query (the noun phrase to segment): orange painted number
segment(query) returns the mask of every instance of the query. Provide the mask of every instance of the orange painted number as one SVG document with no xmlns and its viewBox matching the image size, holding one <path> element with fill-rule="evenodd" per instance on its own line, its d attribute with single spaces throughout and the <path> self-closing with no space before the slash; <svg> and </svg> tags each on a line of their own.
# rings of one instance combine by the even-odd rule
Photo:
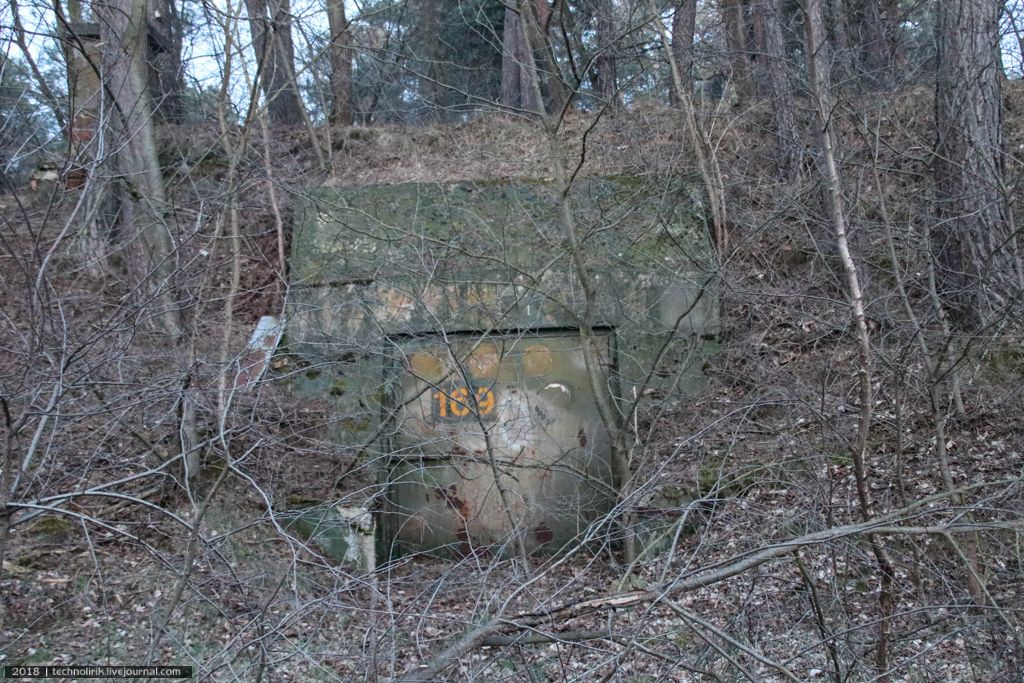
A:
<svg viewBox="0 0 1024 683">
<path fill-rule="evenodd" d="M 433 396 L 438 400 L 438 414 L 440 418 L 447 418 L 448 395 L 441 391 L 433 392 Z"/>
<path fill-rule="evenodd" d="M 493 390 L 486 387 L 478 387 L 476 390 L 476 399 L 480 415 L 488 415 L 493 411 L 495 404 L 495 398 Z"/>
<path fill-rule="evenodd" d="M 457 387 L 452 393 L 450 403 L 450 410 L 454 416 L 461 417 L 468 415 L 470 408 L 468 401 L 469 392 L 466 387 Z"/>
<path fill-rule="evenodd" d="M 436 391 L 431 394 L 432 399 L 436 401 L 437 409 L 437 416 L 442 419 L 453 417 L 465 417 L 471 414 L 474 407 L 473 400 L 474 398 L 478 416 L 485 416 L 493 412 L 496 402 L 493 390 L 486 387 L 478 387 L 471 393 L 471 388 L 463 386 L 456 388 L 449 393 L 442 391 Z"/>
</svg>

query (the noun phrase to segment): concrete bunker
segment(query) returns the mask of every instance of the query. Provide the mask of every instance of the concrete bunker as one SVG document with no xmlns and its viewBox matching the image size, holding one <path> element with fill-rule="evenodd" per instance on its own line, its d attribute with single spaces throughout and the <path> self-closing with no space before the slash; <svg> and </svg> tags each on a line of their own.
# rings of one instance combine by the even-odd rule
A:
<svg viewBox="0 0 1024 683">
<path fill-rule="evenodd" d="M 556 188 L 545 182 L 517 181 L 379 186 L 314 190 L 301 203 L 293 239 L 286 341 L 289 352 L 303 360 L 293 385 L 311 396 L 328 397 L 337 419 L 328 439 L 349 447 L 375 466 L 380 487 L 374 498 L 383 553 L 422 551 L 460 555 L 501 552 L 506 548 L 556 550 L 585 536 L 591 524 L 614 506 L 618 484 L 611 468 L 609 436 L 595 405 L 600 391 L 622 412 L 639 396 L 691 391 L 703 385 L 701 369 L 719 325 L 713 261 L 695 182 L 681 177 L 639 178 L 579 178 L 569 196 L 597 296 L 588 308 L 564 240 Z M 598 340 L 601 382 L 595 385 L 588 374 L 579 329 L 587 310 Z"/>
</svg>

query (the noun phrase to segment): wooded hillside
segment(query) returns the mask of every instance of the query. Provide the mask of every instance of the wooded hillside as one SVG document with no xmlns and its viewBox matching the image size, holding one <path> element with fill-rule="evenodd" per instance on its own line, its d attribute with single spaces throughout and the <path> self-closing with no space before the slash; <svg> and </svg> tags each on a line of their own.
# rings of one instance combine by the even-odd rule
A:
<svg viewBox="0 0 1024 683">
<path fill-rule="evenodd" d="M 1018 681 L 1024 671 L 1024 429 L 1024 260 L 1018 243 L 1024 124 L 1022 5 L 996 0 L 374 0 L 359 2 L 125 0 L 19 3 L 4 17 L 0 61 L 0 346 L 0 664 L 189 665 L 202 680 L 761 681 Z M 545 297 L 593 398 L 600 439 L 579 431 L 579 454 L 599 440 L 611 465 L 609 506 L 558 553 L 546 552 L 543 525 L 530 547 L 517 541 L 392 555 L 382 537 L 372 572 L 358 566 L 322 520 L 357 509 L 379 518 L 388 501 L 400 410 L 388 364 L 409 340 L 441 339 L 454 360 L 473 332 L 436 317 L 438 329 L 392 335 L 386 311 L 423 311 L 430 291 L 463 293 L 440 285 L 467 257 L 487 261 L 489 287 L 555 280 L 572 295 Z M 636 282 L 620 303 L 701 265 L 700 296 L 667 330 L 635 342 L 604 310 L 610 273 L 629 257 Z M 359 318 L 360 352 L 315 355 L 286 318 L 298 310 L 326 331 L 342 307 L 309 305 L 401 276 L 423 282 L 413 303 L 383 289 L 384 311 Z M 298 232 L 329 197 L 357 219 L 336 219 L 324 239 Z M 544 324 L 480 324 L 479 338 L 533 340 Z M 466 378 L 463 399 L 439 409 L 479 413 L 496 400 Z M 437 500 L 469 523 L 464 501 L 445 491 Z M 711 323 L 683 332 L 682 319 L 696 309 Z M 378 263 L 361 250 L 370 238 L 388 246 Z M 488 445 L 479 462 L 509 473 Z M 250 341 L 272 315 L 275 333 Z"/>
</svg>

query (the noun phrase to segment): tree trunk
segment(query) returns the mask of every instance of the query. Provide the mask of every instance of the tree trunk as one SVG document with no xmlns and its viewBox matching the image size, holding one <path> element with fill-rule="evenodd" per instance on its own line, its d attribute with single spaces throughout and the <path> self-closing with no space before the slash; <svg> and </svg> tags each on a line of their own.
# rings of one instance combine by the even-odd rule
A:
<svg viewBox="0 0 1024 683">
<path fill-rule="evenodd" d="M 597 94 L 606 105 L 612 108 L 618 108 L 621 104 L 618 91 L 617 74 L 617 62 L 615 52 L 616 34 L 615 36 L 614 6 L 612 0 L 600 0 L 596 9 L 596 38 L 599 52 L 595 60 L 595 82 Z"/>
<path fill-rule="evenodd" d="M 903 50 L 902 29 L 902 14 L 900 10 L 898 0 L 883 0 L 882 14 L 884 25 L 884 36 L 888 52 L 889 68 L 895 72 L 905 61 L 905 55 Z"/>
<path fill-rule="evenodd" d="M 843 81 L 850 77 L 854 70 L 854 60 L 851 51 L 848 4 L 851 0 L 830 0 L 828 4 L 828 24 L 832 31 L 832 41 L 834 50 L 833 69 L 839 80 Z"/>
<path fill-rule="evenodd" d="M 696 0 L 676 0 L 672 23 L 672 40 L 671 49 L 680 73 L 681 87 L 688 93 L 692 93 L 693 87 L 693 69 L 694 61 L 693 44 L 696 22 Z M 674 107 L 679 105 L 677 91 L 670 72 L 668 88 L 670 95 L 670 102 Z"/>
<path fill-rule="evenodd" d="M 194 398 L 188 388 L 189 366 L 187 328 L 177 295 L 174 248 L 168 223 L 168 203 L 157 153 L 152 106 L 148 90 L 145 46 L 147 42 L 145 0 L 112 0 L 94 7 L 102 36 L 101 71 L 107 83 L 106 91 L 112 99 L 111 125 L 101 133 L 112 137 L 107 148 L 116 150 L 121 182 L 128 186 L 122 212 L 125 239 L 137 236 L 141 254 L 133 259 L 140 290 L 151 292 L 150 298 L 160 326 L 183 374 L 179 405 L 179 436 L 186 482 L 198 472 L 199 457 L 194 416 Z M 131 253 L 135 242 L 128 244 Z"/>
<path fill-rule="evenodd" d="M 974 330 L 988 318 L 983 308 L 1012 301 L 1014 296 L 1004 283 L 1010 275 L 1004 247 L 1011 235 L 1003 189 L 1000 122 L 1001 96 L 998 63 L 1000 2 L 996 0 L 945 0 L 937 5 L 936 38 L 937 52 L 935 176 L 937 220 L 932 232 L 932 246 L 938 267 L 936 289 L 955 327 Z"/>
<path fill-rule="evenodd" d="M 884 23 L 879 0 L 859 0 L 855 7 L 857 33 L 859 37 L 860 61 L 863 72 L 870 82 L 884 84 L 884 69 L 887 62 Z"/>
<path fill-rule="evenodd" d="M 857 436 L 852 448 L 855 483 L 862 521 L 869 522 L 874 516 L 869 491 L 867 461 L 873 414 L 872 350 L 858 268 L 850 250 L 841 178 L 835 155 L 836 144 L 832 121 L 833 103 L 824 45 L 826 36 L 821 0 L 805 0 L 805 44 L 809 85 L 814 104 L 821 154 L 821 169 L 829 201 L 830 216 L 844 270 L 846 295 L 853 315 L 858 351 L 858 400 L 860 404 Z M 891 620 L 894 608 L 893 589 L 895 570 L 878 536 L 869 533 L 868 537 L 879 575 L 879 608 L 878 635 L 875 644 L 875 667 L 880 679 L 885 681 L 888 669 Z"/>
<path fill-rule="evenodd" d="M 500 103 L 507 107 L 520 107 L 520 74 L 521 62 L 517 58 L 517 43 L 520 35 L 518 14 L 511 8 L 506 6 L 504 12 L 502 39 L 502 69 L 500 91 Z"/>
<path fill-rule="evenodd" d="M 260 69 L 260 86 L 266 98 L 269 117 L 274 124 L 297 125 L 303 121 L 302 105 L 298 92 L 294 69 L 294 51 L 291 33 L 291 18 L 288 0 L 246 0 L 255 53 Z"/>
<path fill-rule="evenodd" d="M 426 114 L 426 118 L 433 121 L 440 121 L 444 119 L 444 89 L 441 82 L 444 77 L 444 69 L 442 68 L 441 19 L 440 15 L 442 8 L 437 0 L 419 0 L 419 27 L 422 32 L 423 56 L 424 64 L 418 69 L 427 76 L 421 88 L 425 91 L 423 99 L 429 103 L 429 110 Z"/>
<path fill-rule="evenodd" d="M 121 182 L 127 185 L 127 202 L 133 219 L 127 226 L 126 237 L 136 232 L 140 238 L 144 253 L 140 277 L 151 280 L 160 291 L 168 291 L 172 264 L 168 258 L 172 248 L 165 223 L 168 204 L 157 153 L 147 75 L 145 0 L 112 0 L 95 7 L 102 37 L 101 72 L 106 82 L 107 92 L 113 99 L 113 112 L 108 129 L 102 133 L 113 137 L 107 148 L 116 150 Z M 176 336 L 181 333 L 180 318 L 169 313 L 177 307 L 169 306 L 164 321 L 165 331 Z"/>
<path fill-rule="evenodd" d="M 154 103 L 155 112 L 162 120 L 170 122 L 181 122 L 184 113 L 181 100 L 184 83 L 182 63 L 183 23 L 178 15 L 175 0 L 150 0 L 147 5 L 148 78 Z"/>
<path fill-rule="evenodd" d="M 897 72 L 896 67 L 902 59 L 901 42 L 900 13 L 897 0 L 851 0 L 851 17 L 855 32 L 858 37 L 859 61 L 863 75 L 867 77 L 868 83 L 878 87 L 888 88 L 895 84 Z"/>
<path fill-rule="evenodd" d="M 726 42 L 728 48 L 732 70 L 731 78 L 738 96 L 741 100 L 747 97 L 752 93 L 751 63 L 751 44 L 747 13 L 747 8 L 745 0 L 720 0 L 720 7 L 723 19 Z"/>
<path fill-rule="evenodd" d="M 775 115 L 776 159 L 777 170 L 785 177 L 792 178 L 798 173 L 799 159 L 793 103 L 794 99 L 793 92 L 786 74 L 787 63 L 782 25 L 782 9 L 780 0 L 762 0 L 754 8 L 756 22 L 763 46 L 759 61 L 760 80 L 764 85 L 772 102 Z"/>
<path fill-rule="evenodd" d="M 1018 49 L 1014 59 L 1016 68 L 1016 72 L 1018 76 L 1024 72 L 1024 32 L 1022 32 L 1017 7 L 1008 6 L 1003 9 L 1007 16 L 1008 22 L 1017 44 Z"/>
<path fill-rule="evenodd" d="M 330 123 L 337 126 L 349 126 L 353 123 L 352 100 L 352 64 L 353 52 L 351 46 L 351 37 L 343 0 L 327 0 L 327 14 L 331 39 L 329 48 L 331 68 L 331 104 Z"/>
<path fill-rule="evenodd" d="M 506 106 L 540 113 L 542 103 L 537 99 L 538 88 L 536 84 L 537 77 L 533 58 L 527 59 L 526 41 L 522 22 L 519 12 L 506 6 L 504 20 L 502 66 L 501 101 Z"/>
<path fill-rule="evenodd" d="M 727 209 L 723 189 L 723 176 L 715 151 L 711 147 L 708 136 L 698 120 L 690 93 L 684 89 L 681 71 L 670 46 L 670 39 L 654 0 L 647 0 L 648 7 L 657 31 L 673 77 L 673 83 L 690 139 L 693 154 L 702 178 L 709 205 L 711 217 L 710 236 L 719 254 L 724 257 L 728 250 L 729 238 L 727 230 Z"/>
<path fill-rule="evenodd" d="M 525 60 L 535 77 L 545 86 L 550 104 L 550 111 L 555 112 L 561 111 L 569 96 L 559 66 L 552 50 L 548 34 L 551 14 L 544 0 L 536 0 L 532 2 L 525 0 L 519 0 L 520 17 L 524 31 L 529 32 L 523 45 L 534 46 L 531 60 Z M 533 111 L 540 111 L 539 107 Z M 526 93 L 524 88 L 524 98 Z"/>
</svg>

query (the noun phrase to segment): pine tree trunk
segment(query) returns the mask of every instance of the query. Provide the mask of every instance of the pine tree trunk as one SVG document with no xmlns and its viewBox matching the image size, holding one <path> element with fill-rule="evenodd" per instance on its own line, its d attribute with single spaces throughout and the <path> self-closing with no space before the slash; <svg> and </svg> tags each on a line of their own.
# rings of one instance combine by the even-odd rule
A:
<svg viewBox="0 0 1024 683">
<path fill-rule="evenodd" d="M 542 103 L 538 99 L 537 75 L 534 58 L 528 54 L 523 22 L 520 13 L 512 8 L 506 7 L 503 34 L 501 101 L 506 106 L 536 112 L 542 112 Z"/>
<path fill-rule="evenodd" d="M 886 55 L 887 51 L 882 13 L 879 0 L 860 0 L 855 10 L 857 21 L 857 33 L 860 38 L 861 66 L 863 73 L 871 84 L 881 85 L 885 84 L 885 67 L 887 63 Z"/>
<path fill-rule="evenodd" d="M 741 100 L 747 97 L 752 93 L 751 63 L 751 47 L 749 37 L 749 30 L 746 4 L 745 0 L 721 0 L 720 6 L 723 18 L 726 40 L 729 52 L 732 69 L 731 78 L 738 96 Z"/>
<path fill-rule="evenodd" d="M 327 14 L 331 39 L 329 48 L 331 68 L 331 108 L 330 123 L 339 126 L 351 126 L 353 121 L 351 90 L 352 86 L 352 64 L 353 52 L 351 46 L 351 37 L 343 0 L 327 0 Z"/>
<path fill-rule="evenodd" d="M 784 177 L 791 178 L 798 174 L 799 156 L 796 134 L 795 116 L 793 108 L 794 95 L 786 74 L 787 64 L 782 27 L 782 9 L 780 0 L 762 0 L 754 8 L 756 24 L 759 28 L 762 46 L 759 62 L 760 78 L 772 102 L 775 115 L 776 163 L 778 170 Z"/>
<path fill-rule="evenodd" d="M 109 149 L 116 150 L 119 180 L 126 188 L 122 214 L 124 238 L 133 240 L 127 245 L 127 253 L 133 253 L 133 269 L 140 291 L 147 291 L 168 349 L 173 349 L 183 376 L 179 404 L 179 438 L 186 482 L 199 472 L 198 438 L 193 412 L 194 398 L 187 387 L 190 361 L 187 355 L 187 327 L 177 295 L 175 261 L 168 216 L 170 208 L 157 152 L 152 105 L 148 89 L 146 55 L 147 37 L 145 0 L 111 0 L 94 7 L 102 38 L 101 69 L 113 109 L 108 129 L 100 133 L 110 137 Z"/>
<path fill-rule="evenodd" d="M 294 70 L 294 51 L 291 33 L 291 20 L 288 0 L 246 0 L 246 4 L 256 57 L 260 68 L 260 86 L 266 98 L 269 117 L 274 124 L 297 125 L 302 122 L 302 104 L 298 94 Z"/>
<path fill-rule="evenodd" d="M 894 86 L 897 78 L 897 65 L 902 61 L 901 42 L 900 13 L 897 0 L 848 0 L 850 4 L 852 24 L 858 41 L 860 68 L 868 83 L 876 87 L 887 88 Z"/>
<path fill-rule="evenodd" d="M 146 45 L 145 0 L 113 0 L 95 7 L 102 38 L 101 69 L 109 96 L 113 98 L 113 111 L 108 129 L 101 133 L 110 137 L 109 149 L 116 150 L 121 182 L 127 186 L 126 203 L 134 219 L 125 232 L 126 237 L 138 233 L 144 252 L 142 262 L 138 264 L 139 278 L 149 280 L 162 291 L 167 291 L 172 263 L 167 258 L 172 249 L 165 223 L 168 204 L 157 152 L 147 76 Z M 165 332 L 176 335 L 180 333 L 180 320 L 167 311 L 164 322 Z"/>
<path fill-rule="evenodd" d="M 854 59 L 851 53 L 851 41 L 849 35 L 849 27 L 850 15 L 848 11 L 848 0 L 831 0 L 827 2 L 828 10 L 828 24 L 832 31 L 834 54 L 834 61 L 833 70 L 838 80 L 843 81 L 852 76 Z"/>
<path fill-rule="evenodd" d="M 550 20 L 552 16 L 545 0 L 520 0 L 519 5 L 521 25 L 528 35 L 524 37 L 524 46 L 534 45 L 534 52 L 531 60 L 524 60 L 533 78 L 544 86 L 550 106 L 547 110 L 554 112 L 561 111 L 569 96 L 558 63 L 553 54 L 548 34 Z M 525 87 L 529 82 L 523 82 L 524 87 L 523 94 L 525 99 L 527 93 Z M 543 111 L 542 107 L 530 107 L 534 111 Z"/>
<path fill-rule="evenodd" d="M 521 65 L 517 57 L 517 43 L 519 39 L 519 17 L 515 10 L 506 6 L 504 13 L 502 40 L 502 68 L 500 92 L 500 103 L 507 107 L 519 107 L 521 103 L 519 78 Z"/>
<path fill-rule="evenodd" d="M 615 54 L 615 37 L 614 6 L 611 0 L 602 0 L 598 3 L 596 15 L 596 36 L 599 53 L 595 60 L 596 74 L 596 90 L 602 101 L 611 108 L 617 108 L 621 103 L 618 92 L 617 71 L 617 62 Z"/>
<path fill-rule="evenodd" d="M 884 0 L 882 11 L 884 26 L 884 34 L 888 55 L 888 65 L 895 75 L 896 71 L 905 61 L 905 55 L 903 51 L 902 30 L 902 16 L 898 0 Z"/>
<path fill-rule="evenodd" d="M 937 290 L 955 327 L 974 330 L 989 317 L 984 310 L 1013 300 L 1012 270 L 1004 251 L 1011 235 L 1003 189 L 1000 122 L 1001 86 L 998 66 L 1000 1 L 996 0 L 945 0 L 937 5 L 936 39 L 937 53 L 935 173 L 937 220 L 932 232 L 933 249 L 938 267 Z"/>
<path fill-rule="evenodd" d="M 426 118 L 433 121 L 440 121 L 444 119 L 444 100 L 445 90 L 442 84 L 444 69 L 442 65 L 443 53 L 441 39 L 441 15 L 442 7 L 437 0 L 419 0 L 419 26 L 422 31 L 424 48 L 423 55 L 425 62 L 417 65 L 417 69 L 426 75 L 426 82 L 424 83 L 425 99 L 429 104 L 429 109 L 426 113 Z"/>
<path fill-rule="evenodd" d="M 680 73 L 681 87 L 688 93 L 692 93 L 693 87 L 693 69 L 694 61 L 693 44 L 696 22 L 696 0 L 677 0 L 672 21 L 672 40 L 671 49 Z M 679 106 L 678 96 L 670 72 L 668 86 L 671 106 Z"/>
<path fill-rule="evenodd" d="M 182 65 L 183 23 L 178 15 L 175 0 L 150 0 L 147 5 L 149 56 L 149 73 L 148 78 L 151 88 L 155 113 L 165 122 L 180 122 L 184 114 L 181 98 L 184 87 L 184 74 Z"/>
</svg>

